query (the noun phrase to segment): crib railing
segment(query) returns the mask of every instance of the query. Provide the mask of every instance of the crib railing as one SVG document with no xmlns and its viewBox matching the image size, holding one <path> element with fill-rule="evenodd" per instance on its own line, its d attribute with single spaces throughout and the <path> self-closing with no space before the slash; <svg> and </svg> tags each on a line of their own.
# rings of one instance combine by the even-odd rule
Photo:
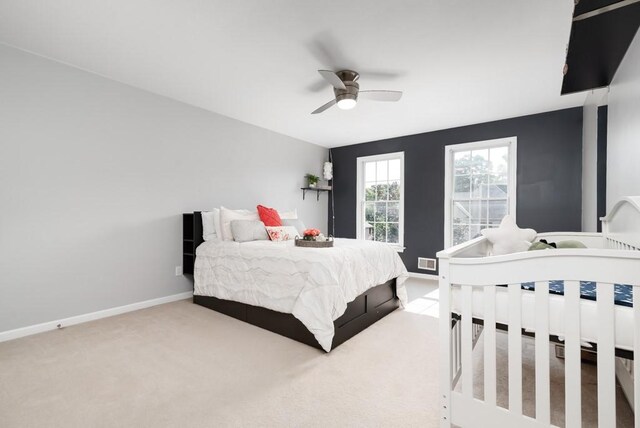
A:
<svg viewBox="0 0 640 428">
<path fill-rule="evenodd" d="M 550 329 L 550 311 L 549 284 L 551 279 L 564 279 L 564 310 L 562 325 L 565 354 L 565 426 L 580 427 L 582 423 L 581 311 L 580 280 L 596 281 L 598 327 L 597 332 L 597 371 L 598 427 L 616 427 L 616 369 L 614 283 L 633 284 L 634 295 L 640 296 L 640 270 L 639 259 L 615 250 L 605 261 L 597 250 L 581 250 L 585 253 L 559 249 L 553 258 L 550 254 L 523 254 L 483 258 L 462 258 L 440 257 L 441 374 L 442 426 L 453 424 L 460 426 L 551 426 Z M 535 400 L 535 417 L 523 415 L 522 336 L 524 331 L 534 332 Z M 506 329 L 508 341 L 508 407 L 504 408 L 497 405 L 497 378 L 496 337 L 498 328 Z M 535 278 L 534 304 L 535 316 L 533 324 L 523 325 L 521 284 Z M 474 365 L 473 352 L 475 342 L 484 348 L 483 382 L 484 399 L 474 398 Z M 496 318 L 496 284 L 507 284 L 508 318 L 499 322 Z M 634 328 L 634 351 L 640 344 L 640 299 L 635 299 L 633 310 L 634 326 L 618 326 L 618 328 Z M 633 361 L 634 389 L 640 387 L 640 358 Z M 482 329 L 474 327 L 474 311 L 482 313 Z M 453 308 L 452 292 L 459 289 L 459 307 Z M 472 296 L 479 291 L 483 292 L 481 308 L 473 308 L 479 301 Z M 635 426 L 640 427 L 640 411 L 635 416 Z M 635 405 L 640 404 L 640 394 L 634 394 Z"/>
</svg>

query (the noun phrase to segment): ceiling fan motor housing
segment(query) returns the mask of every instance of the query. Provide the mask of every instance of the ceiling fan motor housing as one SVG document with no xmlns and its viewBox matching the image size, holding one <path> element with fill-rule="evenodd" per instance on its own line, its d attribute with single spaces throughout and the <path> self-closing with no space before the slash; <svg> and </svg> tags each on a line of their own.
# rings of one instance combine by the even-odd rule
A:
<svg viewBox="0 0 640 428">
<path fill-rule="evenodd" d="M 346 88 L 344 89 L 340 89 L 334 88 L 334 92 L 337 102 L 346 99 L 351 99 L 357 102 L 359 88 L 359 84 L 357 82 L 359 75 L 358 73 L 350 70 L 344 70 L 336 73 L 336 75 L 341 79 L 344 84 Z"/>
<path fill-rule="evenodd" d="M 359 87 L 358 83 L 354 82 L 344 82 L 347 89 L 335 89 L 334 87 L 334 92 L 337 102 L 346 99 L 351 99 L 357 101 L 358 95 Z"/>
</svg>

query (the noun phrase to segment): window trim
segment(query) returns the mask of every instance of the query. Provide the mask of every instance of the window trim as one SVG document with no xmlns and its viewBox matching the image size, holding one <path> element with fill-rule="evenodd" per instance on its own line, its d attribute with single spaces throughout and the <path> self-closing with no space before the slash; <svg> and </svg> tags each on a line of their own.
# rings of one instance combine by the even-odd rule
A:
<svg viewBox="0 0 640 428">
<path fill-rule="evenodd" d="M 356 208 L 356 239 L 364 239 L 362 235 L 364 209 L 364 187 L 365 181 L 364 176 L 365 172 L 364 163 L 386 160 L 400 159 L 400 195 L 399 218 L 399 244 L 387 244 L 401 253 L 405 248 L 404 245 L 404 198 L 405 176 L 404 151 L 401 152 L 396 152 L 376 155 L 357 157 L 357 177 Z"/>
<path fill-rule="evenodd" d="M 478 150 L 483 149 L 503 146 L 507 146 L 509 150 L 509 172 L 508 183 L 509 191 L 507 196 L 508 204 L 508 213 L 516 220 L 517 180 L 517 136 L 481 141 L 449 145 L 445 146 L 444 203 L 444 248 L 450 248 L 452 244 L 452 236 L 451 211 L 453 180 L 453 154 L 460 151 Z"/>
</svg>

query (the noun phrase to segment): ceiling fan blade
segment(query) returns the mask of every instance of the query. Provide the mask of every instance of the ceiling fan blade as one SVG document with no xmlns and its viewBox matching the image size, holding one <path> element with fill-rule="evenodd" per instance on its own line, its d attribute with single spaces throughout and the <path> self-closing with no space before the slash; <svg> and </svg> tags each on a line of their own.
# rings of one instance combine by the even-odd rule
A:
<svg viewBox="0 0 640 428">
<path fill-rule="evenodd" d="M 358 93 L 359 98 L 365 98 L 377 101 L 391 101 L 389 102 L 399 101 L 402 96 L 402 91 L 380 90 L 362 90 Z"/>
<path fill-rule="evenodd" d="M 333 86 L 334 88 L 339 89 L 346 89 L 346 87 L 342 81 L 336 74 L 335 72 L 327 70 L 318 70 L 319 74 Z"/>
<path fill-rule="evenodd" d="M 324 112 L 326 110 L 336 104 L 336 100 L 334 99 L 333 99 L 315 110 L 310 114 L 316 114 Z"/>
</svg>

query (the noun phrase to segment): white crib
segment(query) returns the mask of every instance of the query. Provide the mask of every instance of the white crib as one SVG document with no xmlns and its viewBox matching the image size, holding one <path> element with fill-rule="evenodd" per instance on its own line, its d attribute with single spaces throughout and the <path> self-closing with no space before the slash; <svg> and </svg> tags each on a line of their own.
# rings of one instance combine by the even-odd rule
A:
<svg viewBox="0 0 640 428">
<path fill-rule="evenodd" d="M 640 386 L 640 359 L 633 359 L 633 351 L 640 347 L 640 298 L 634 299 L 633 308 L 614 305 L 614 284 L 632 284 L 635 297 L 640 294 L 640 197 L 627 197 L 618 202 L 602 221 L 603 233 L 546 233 L 537 235 L 550 241 L 573 239 L 583 242 L 589 248 L 533 251 L 499 256 L 487 256 L 490 245 L 485 238 L 478 238 L 438 253 L 439 263 L 439 280 L 441 356 L 441 426 L 485 427 L 532 427 L 551 426 L 549 339 L 560 335 L 565 351 L 565 423 L 567 427 L 581 427 L 581 347 L 586 341 L 597 344 L 598 427 L 614 427 L 616 423 L 616 372 L 633 409 L 640 408 L 640 394 L 633 394 Z M 535 418 L 523 415 L 522 332 L 535 333 Z M 496 404 L 496 327 L 508 330 L 508 409 Z M 484 346 L 484 400 L 474 398 L 473 349 L 476 344 Z M 596 282 L 597 302 L 580 299 L 580 281 Z M 564 296 L 549 295 L 549 283 L 553 280 L 564 280 Z M 535 291 L 522 290 L 521 283 L 535 282 Z M 635 426 L 640 428 L 640 412 L 635 412 Z M 624 360 L 616 357 L 616 353 L 629 358 Z"/>
</svg>

